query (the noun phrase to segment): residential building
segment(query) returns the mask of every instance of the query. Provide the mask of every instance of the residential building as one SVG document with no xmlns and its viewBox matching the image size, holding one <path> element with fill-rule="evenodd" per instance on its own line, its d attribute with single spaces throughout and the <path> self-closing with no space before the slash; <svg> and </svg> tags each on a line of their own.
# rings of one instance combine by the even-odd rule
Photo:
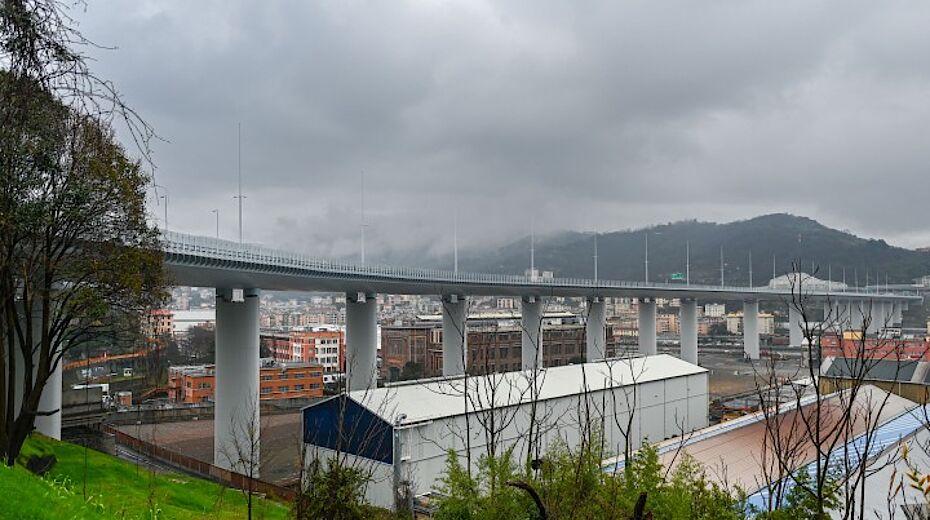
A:
<svg viewBox="0 0 930 520">
<path fill-rule="evenodd" d="M 660 335 L 678 335 L 680 330 L 679 315 L 676 313 L 662 313 L 657 315 L 656 322 L 657 333 Z"/>
<path fill-rule="evenodd" d="M 145 320 L 144 331 L 146 337 L 155 338 L 170 336 L 173 331 L 173 311 L 166 309 L 157 309 L 150 312 Z"/>
<path fill-rule="evenodd" d="M 773 335 L 775 332 L 775 318 L 773 314 L 761 312 L 758 315 L 758 330 L 760 335 Z M 730 334 L 741 334 L 743 331 L 743 313 L 740 311 L 730 313 L 725 316 L 727 329 Z"/>
<path fill-rule="evenodd" d="M 723 318 L 726 314 L 726 305 L 722 303 L 709 303 L 704 305 L 704 315 L 711 318 Z"/>
<path fill-rule="evenodd" d="M 270 350 L 272 358 L 278 361 L 299 361 L 318 364 L 323 367 L 324 373 L 329 374 L 343 373 L 345 369 L 345 335 L 343 330 L 336 326 L 314 326 L 310 327 L 302 327 L 288 331 L 266 330 L 261 333 L 261 344 Z"/>
<path fill-rule="evenodd" d="M 317 397 L 323 397 L 323 371 L 320 365 L 301 362 L 279 362 L 269 359 L 263 359 L 259 375 L 260 399 L 265 400 Z M 168 398 L 170 402 L 193 404 L 214 401 L 215 389 L 215 365 L 188 365 L 169 367 Z"/>
</svg>

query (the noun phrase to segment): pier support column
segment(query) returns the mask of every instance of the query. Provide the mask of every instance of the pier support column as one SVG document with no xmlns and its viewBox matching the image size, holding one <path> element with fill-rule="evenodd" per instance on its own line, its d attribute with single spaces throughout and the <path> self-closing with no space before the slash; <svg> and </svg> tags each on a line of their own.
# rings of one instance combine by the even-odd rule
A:
<svg viewBox="0 0 930 520">
<path fill-rule="evenodd" d="M 861 300 L 851 300 L 848 302 L 849 330 L 859 331 L 863 332 L 863 324 L 865 312 L 867 311 L 865 302 Z"/>
<path fill-rule="evenodd" d="M 758 360 L 760 356 L 758 319 L 759 309 L 758 301 L 752 300 L 744 301 L 743 318 L 744 356 L 749 359 L 754 360 Z"/>
<path fill-rule="evenodd" d="M 260 434 L 259 385 L 260 362 L 259 357 L 259 308 L 260 292 L 257 288 L 241 290 L 218 288 L 216 292 L 216 316 L 214 462 L 219 467 L 242 473 L 249 471 L 249 461 L 260 461 L 258 446 Z"/>
<path fill-rule="evenodd" d="M 795 348 L 801 348 L 803 341 L 803 337 L 802 324 L 803 318 L 800 311 L 795 306 L 794 302 L 788 302 L 788 317 L 789 339 L 789 346 Z"/>
<path fill-rule="evenodd" d="M 638 333 L 639 335 L 639 352 L 644 355 L 656 355 L 657 351 L 656 332 L 656 304 L 654 299 L 648 298 L 641 298 L 638 303 L 639 313 Z"/>
<path fill-rule="evenodd" d="M 466 313 L 467 307 L 465 298 L 457 295 L 442 296 L 442 327 L 443 335 L 442 340 L 443 376 L 455 376 L 464 374 L 467 366 L 467 342 Z"/>
<path fill-rule="evenodd" d="M 531 370 L 543 368 L 543 344 L 542 323 L 541 304 L 539 298 L 532 296 L 523 298 L 521 303 L 522 325 L 522 366 L 523 370 Z"/>
<path fill-rule="evenodd" d="M 586 361 L 591 362 L 605 359 L 607 355 L 606 340 L 606 311 L 604 299 L 599 297 L 588 297 L 587 302 L 586 337 Z"/>
<path fill-rule="evenodd" d="M 377 325 L 378 317 L 376 296 L 363 293 L 348 293 L 346 297 L 346 377 L 349 391 L 372 390 L 377 387 L 378 368 L 377 363 Z"/>
<path fill-rule="evenodd" d="M 697 319 L 697 305 L 695 299 L 688 298 L 680 300 L 680 356 L 683 360 L 696 365 L 698 364 L 698 342 Z"/>
</svg>

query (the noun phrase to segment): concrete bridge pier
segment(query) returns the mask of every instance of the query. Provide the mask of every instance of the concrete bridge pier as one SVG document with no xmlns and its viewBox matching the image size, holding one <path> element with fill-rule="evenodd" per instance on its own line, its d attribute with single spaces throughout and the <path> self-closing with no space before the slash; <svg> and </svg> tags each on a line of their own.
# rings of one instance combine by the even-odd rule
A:
<svg viewBox="0 0 930 520">
<path fill-rule="evenodd" d="M 587 302 L 586 337 L 586 361 L 590 362 L 602 360 L 607 357 L 606 339 L 606 311 L 604 299 L 600 297 L 588 297 Z"/>
<path fill-rule="evenodd" d="M 803 341 L 803 332 L 802 328 L 803 324 L 803 317 L 800 311 L 796 307 L 794 302 L 790 301 L 788 303 L 788 316 L 789 338 L 789 346 L 795 348 L 801 348 Z"/>
<path fill-rule="evenodd" d="M 640 298 L 638 305 L 639 311 L 639 317 L 638 330 L 639 336 L 639 352 L 644 355 L 656 355 L 657 351 L 656 330 L 656 303 L 654 299 L 648 298 Z"/>
<path fill-rule="evenodd" d="M 252 288 L 240 289 L 216 288 L 216 336 L 214 450 L 214 462 L 217 466 L 242 473 L 248 473 L 251 462 L 260 460 L 259 454 L 260 422 L 259 393 L 260 354 L 259 349 L 259 310 L 260 290 Z"/>
<path fill-rule="evenodd" d="M 378 316 L 376 299 L 374 294 L 357 293 L 348 293 L 346 297 L 346 372 L 348 391 L 365 390 L 374 390 L 377 386 L 377 324 Z"/>
<path fill-rule="evenodd" d="M 691 298 L 686 298 L 680 300 L 680 356 L 683 360 L 696 365 L 698 364 L 698 342 L 697 319 L 697 304 L 695 299 Z"/>
<path fill-rule="evenodd" d="M 466 320 L 467 303 L 464 297 L 456 295 L 442 296 L 442 338 L 443 376 L 455 376 L 464 374 L 467 366 L 467 335 Z"/>
<path fill-rule="evenodd" d="M 861 300 L 850 300 L 848 303 L 849 329 L 856 331 L 863 331 L 864 319 L 867 312 L 866 303 Z"/>
<path fill-rule="evenodd" d="M 522 297 L 521 307 L 522 321 L 522 370 L 533 370 L 543 368 L 543 344 L 541 304 L 540 299 L 534 296 Z"/>
<path fill-rule="evenodd" d="M 758 317 L 759 311 L 759 305 L 757 300 L 744 300 L 743 319 L 744 356 L 749 359 L 757 361 L 760 357 Z"/>
</svg>

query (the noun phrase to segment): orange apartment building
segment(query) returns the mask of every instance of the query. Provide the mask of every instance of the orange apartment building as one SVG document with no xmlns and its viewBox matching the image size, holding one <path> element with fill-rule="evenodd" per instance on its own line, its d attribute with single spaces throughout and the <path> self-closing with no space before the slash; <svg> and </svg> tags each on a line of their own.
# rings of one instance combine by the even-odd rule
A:
<svg viewBox="0 0 930 520">
<path fill-rule="evenodd" d="M 321 326 L 319 327 L 308 327 L 288 332 L 269 332 L 261 334 L 261 343 L 270 350 L 273 358 L 277 361 L 287 362 L 298 361 L 317 364 L 321 366 L 325 374 L 335 374 L 345 372 L 345 338 L 344 331 L 338 328 Z"/>
<path fill-rule="evenodd" d="M 260 371 L 260 399 L 265 400 L 316 397 L 323 397 L 323 371 L 321 365 L 301 362 L 280 362 L 263 359 Z M 215 365 L 189 365 L 170 367 L 169 371 L 168 394 L 169 401 L 189 404 L 214 401 L 215 383 Z"/>
</svg>

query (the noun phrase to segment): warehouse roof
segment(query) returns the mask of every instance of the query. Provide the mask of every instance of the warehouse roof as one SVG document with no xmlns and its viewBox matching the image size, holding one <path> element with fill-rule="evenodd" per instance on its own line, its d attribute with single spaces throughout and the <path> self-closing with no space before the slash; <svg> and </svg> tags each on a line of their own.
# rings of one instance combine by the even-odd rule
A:
<svg viewBox="0 0 930 520">
<path fill-rule="evenodd" d="M 542 369 L 538 375 L 539 401 L 581 394 L 585 391 L 596 391 L 704 373 L 706 369 L 665 354 L 645 357 L 636 357 Z M 389 423 L 394 423 L 396 418 L 406 416 L 399 424 L 404 425 L 460 415 L 465 412 L 464 395 L 466 377 L 440 378 L 384 387 L 369 391 L 353 391 L 348 396 Z M 467 380 L 469 395 L 468 412 L 491 408 L 491 397 L 493 393 L 496 408 L 530 402 L 531 371 L 520 371 L 500 374 L 469 376 Z"/>
</svg>

